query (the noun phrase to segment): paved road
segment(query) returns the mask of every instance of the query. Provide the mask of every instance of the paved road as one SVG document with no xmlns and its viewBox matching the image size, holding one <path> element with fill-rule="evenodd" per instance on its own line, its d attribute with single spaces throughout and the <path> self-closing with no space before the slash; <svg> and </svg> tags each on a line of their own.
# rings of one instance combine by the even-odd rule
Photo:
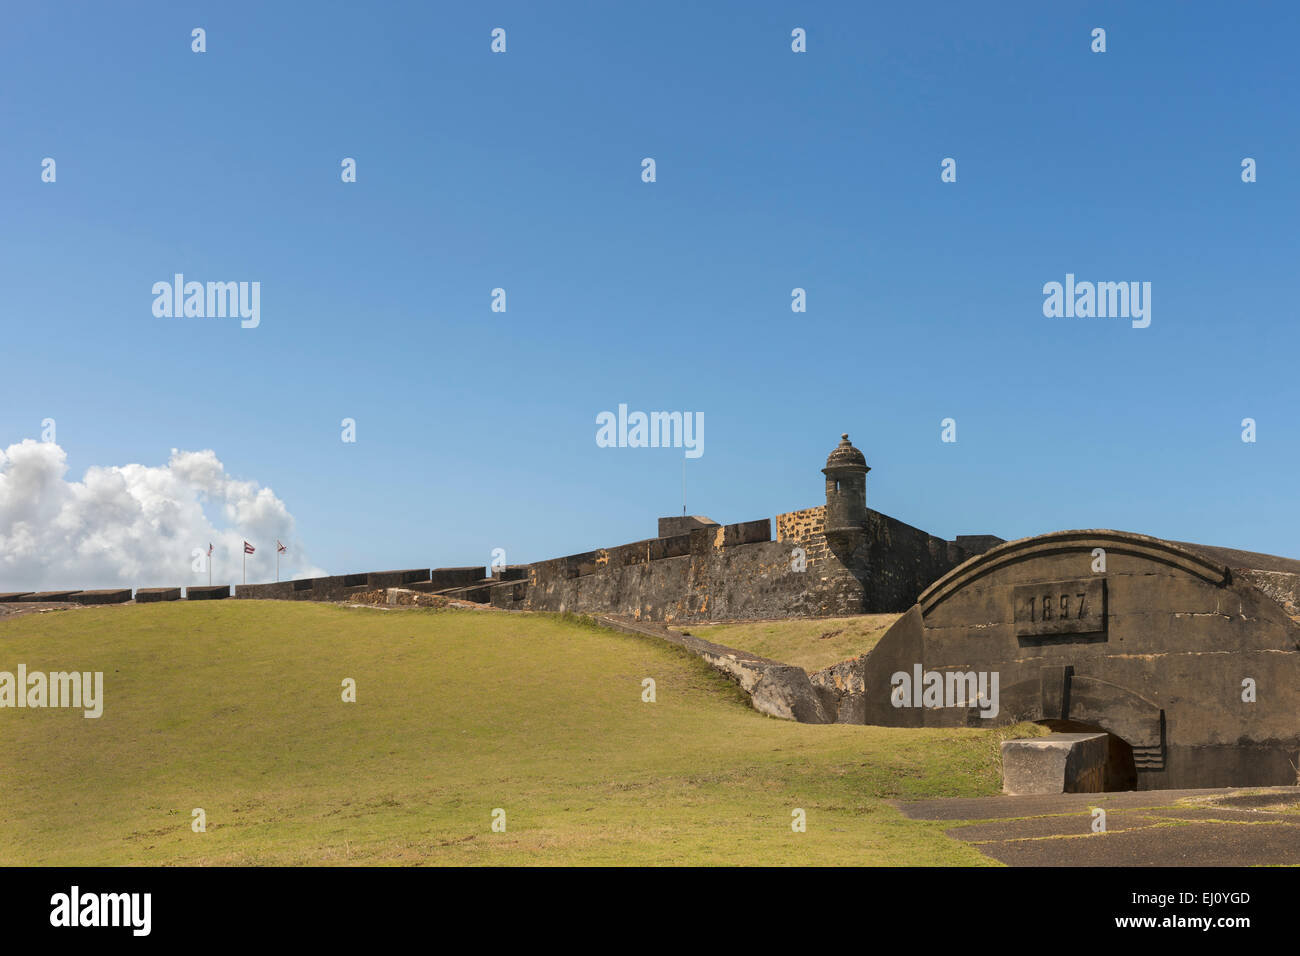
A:
<svg viewBox="0 0 1300 956">
<path fill-rule="evenodd" d="M 945 833 L 972 844 L 992 858 L 1012 866 L 1231 866 L 1300 864 L 1300 787 L 1220 789 L 946 799 L 894 803 L 908 818 L 954 822 Z M 1094 832 L 1094 807 L 1105 810 L 1105 832 Z"/>
</svg>

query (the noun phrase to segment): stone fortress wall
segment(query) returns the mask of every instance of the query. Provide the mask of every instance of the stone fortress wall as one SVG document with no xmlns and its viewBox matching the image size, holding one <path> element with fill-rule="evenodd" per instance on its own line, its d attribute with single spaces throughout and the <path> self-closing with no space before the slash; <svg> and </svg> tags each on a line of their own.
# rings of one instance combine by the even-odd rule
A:
<svg viewBox="0 0 1300 956">
<path fill-rule="evenodd" d="M 775 539 L 771 519 L 723 525 L 701 515 L 660 518 L 656 537 L 523 565 L 500 568 L 468 567 L 370 572 L 232 587 L 234 598 L 339 602 L 376 589 L 399 588 L 516 610 L 613 614 L 648 621 L 671 622 L 827 616 L 907 610 L 927 586 L 957 565 L 1003 541 L 992 535 L 963 536 L 949 542 L 866 507 L 866 460 L 844 435 L 825 467 L 827 504 L 775 516 Z M 0 594 L 0 601 L 123 603 L 133 598 L 130 588 L 111 591 L 78 591 Z M 231 585 L 185 587 L 183 596 L 190 601 L 231 598 Z M 181 587 L 138 589 L 136 602 L 180 600 Z"/>
</svg>

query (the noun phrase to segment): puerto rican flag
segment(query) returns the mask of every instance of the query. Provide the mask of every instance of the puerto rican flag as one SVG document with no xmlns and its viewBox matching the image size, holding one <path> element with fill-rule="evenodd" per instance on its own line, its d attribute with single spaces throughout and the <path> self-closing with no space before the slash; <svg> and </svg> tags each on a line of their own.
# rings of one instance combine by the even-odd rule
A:
<svg viewBox="0 0 1300 956">
<path fill-rule="evenodd" d="M 245 540 L 244 543 L 244 554 L 251 554 L 255 553 L 255 548 Z"/>
<path fill-rule="evenodd" d="M 210 542 L 208 551 L 207 553 L 209 557 L 213 552 L 214 548 L 212 544 Z"/>
<path fill-rule="evenodd" d="M 277 550 L 278 553 L 286 553 L 287 551 L 286 547 L 282 544 L 276 538 Z"/>
</svg>

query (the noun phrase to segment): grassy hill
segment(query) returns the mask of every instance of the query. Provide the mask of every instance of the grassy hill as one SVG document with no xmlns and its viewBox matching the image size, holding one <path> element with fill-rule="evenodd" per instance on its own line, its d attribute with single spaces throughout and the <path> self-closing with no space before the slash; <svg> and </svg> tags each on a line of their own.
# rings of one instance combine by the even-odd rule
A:
<svg viewBox="0 0 1300 956">
<path fill-rule="evenodd" d="M 666 645 L 557 617 L 468 611 L 374 610 L 305 603 L 230 601 L 91 609 L 30 615 L 0 623 L 0 670 L 103 670 L 105 711 L 97 721 L 72 710 L 0 709 L 0 864 L 986 864 L 976 851 L 941 834 L 941 824 L 906 820 L 882 798 L 993 794 L 999 787 L 996 732 L 801 725 L 758 715 L 738 689 L 698 660 Z M 792 809 L 807 811 L 807 833 L 791 832 Z M 191 810 L 206 810 L 207 833 L 191 832 Z M 657 681 L 657 703 L 640 700 L 645 676 Z M 493 808 L 506 810 L 506 833 L 490 832 Z M 343 679 L 356 679 L 357 703 L 341 701 Z"/>
<path fill-rule="evenodd" d="M 850 617 L 748 622 L 701 626 L 685 626 L 681 628 L 702 639 L 751 652 L 814 672 L 831 665 L 869 652 L 894 622 L 903 615 L 891 614 L 867 614 Z"/>
</svg>

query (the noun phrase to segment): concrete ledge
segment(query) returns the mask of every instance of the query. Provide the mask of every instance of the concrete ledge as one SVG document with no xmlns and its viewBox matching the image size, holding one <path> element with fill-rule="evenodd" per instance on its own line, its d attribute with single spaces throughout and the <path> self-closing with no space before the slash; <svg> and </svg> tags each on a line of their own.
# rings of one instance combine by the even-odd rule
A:
<svg viewBox="0 0 1300 956">
<path fill-rule="evenodd" d="M 230 598 L 230 585 L 222 586 L 191 586 L 186 588 L 185 596 L 187 600 L 209 600 Z"/>
<path fill-rule="evenodd" d="M 755 709 L 770 716 L 805 723 L 824 724 L 834 722 L 833 717 L 827 715 L 806 672 L 802 669 L 701 639 L 689 634 L 672 631 L 661 625 L 629 621 L 609 615 L 596 615 L 595 620 L 604 625 L 623 632 L 664 640 L 697 655 L 738 683 L 749 696 Z"/>
<path fill-rule="evenodd" d="M 658 538 L 668 538 L 683 535 L 696 528 L 718 527 L 719 523 L 705 516 L 673 516 L 658 518 Z"/>
<path fill-rule="evenodd" d="M 29 591 L 22 591 L 20 592 L 0 592 L 0 603 L 9 603 L 21 601 L 27 595 L 33 593 Z"/>
<path fill-rule="evenodd" d="M 1104 733 L 1060 733 L 1038 738 L 1007 740 L 1001 744 L 1003 771 L 1003 793 L 1011 795 L 1103 792 L 1108 750 L 1108 735 Z"/>
<path fill-rule="evenodd" d="M 132 600 L 132 592 L 130 588 L 123 589 L 108 589 L 79 591 L 71 597 L 74 602 L 84 605 L 100 605 L 125 603 Z"/>
<path fill-rule="evenodd" d="M 181 600 L 181 587 L 172 588 L 150 588 L 140 589 L 136 591 L 135 599 L 137 603 L 148 603 Z"/>
</svg>

